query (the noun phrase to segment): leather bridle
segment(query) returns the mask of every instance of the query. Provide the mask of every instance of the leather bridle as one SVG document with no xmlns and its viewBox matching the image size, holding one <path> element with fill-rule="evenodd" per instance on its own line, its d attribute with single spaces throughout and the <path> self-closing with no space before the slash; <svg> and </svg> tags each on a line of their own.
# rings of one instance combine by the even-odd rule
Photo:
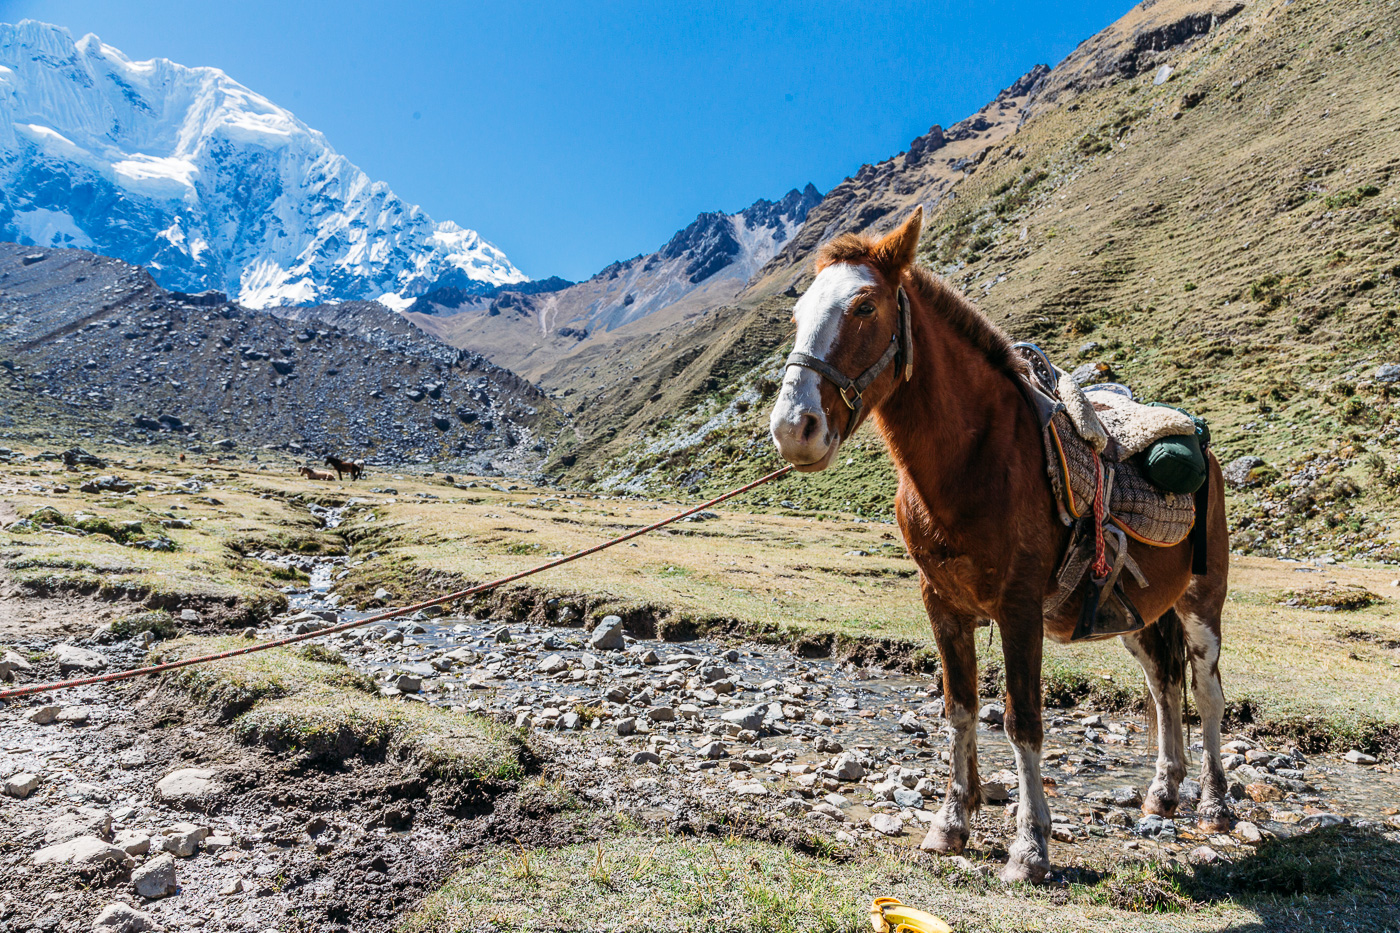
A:
<svg viewBox="0 0 1400 933">
<path fill-rule="evenodd" d="M 852 380 L 826 361 L 802 352 L 794 351 L 787 358 L 785 369 L 796 366 L 812 370 L 835 385 L 841 398 L 851 412 L 847 426 L 847 435 L 853 432 L 859 421 L 864 406 L 863 393 L 884 371 L 896 357 L 900 358 L 906 382 L 912 375 L 912 336 L 909 303 L 904 289 L 900 285 L 897 289 L 897 301 L 899 309 L 899 327 L 882 356 L 858 377 Z"/>
</svg>

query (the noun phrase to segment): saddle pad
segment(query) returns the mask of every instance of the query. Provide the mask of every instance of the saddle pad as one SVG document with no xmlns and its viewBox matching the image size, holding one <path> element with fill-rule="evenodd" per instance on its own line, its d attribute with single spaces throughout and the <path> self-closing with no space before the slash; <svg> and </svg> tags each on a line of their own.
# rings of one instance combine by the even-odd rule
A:
<svg viewBox="0 0 1400 933">
<path fill-rule="evenodd" d="M 1189 416 L 1172 408 L 1145 405 L 1116 393 L 1092 391 L 1086 394 L 1103 427 L 1122 449 L 1120 455 L 1123 460 L 1141 452 L 1153 443 L 1165 437 L 1179 435 L 1195 435 L 1196 426 Z"/>
<path fill-rule="evenodd" d="M 1109 506 L 1110 520 L 1132 538 L 1144 544 L 1159 547 L 1175 546 L 1186 538 L 1194 522 L 1195 512 L 1193 495 L 1162 492 L 1149 482 L 1131 459 L 1104 467 L 1115 470 Z M 1065 412 L 1056 413 L 1045 429 L 1047 467 L 1055 496 L 1071 518 L 1076 519 L 1092 514 L 1095 489 L 1095 452 L 1078 434 Z"/>
</svg>

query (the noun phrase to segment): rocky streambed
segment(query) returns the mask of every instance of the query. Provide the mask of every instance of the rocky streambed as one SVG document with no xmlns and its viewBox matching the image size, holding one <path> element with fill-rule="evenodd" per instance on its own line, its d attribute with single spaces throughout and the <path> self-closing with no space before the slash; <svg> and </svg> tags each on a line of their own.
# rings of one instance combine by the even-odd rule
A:
<svg viewBox="0 0 1400 933">
<path fill-rule="evenodd" d="M 548 821 L 506 799 L 465 804 L 426 790 L 385 763 L 347 760 L 335 767 L 305 768 L 234 741 L 228 731 L 188 712 L 148 683 L 69 690 L 0 709 L 0 864 L 10 880 L 0 895 L 0 931 L 353 929 L 389 923 L 445 878 L 464 848 L 518 839 L 550 844 Z M 947 780 L 947 753 L 937 681 L 825 659 L 807 659 L 768 645 L 633 639 L 616 616 L 585 632 L 567 607 L 558 607 L 554 626 L 504 624 L 489 618 L 416 617 L 317 638 L 375 681 L 379 694 L 402 703 L 451 707 L 498 717 L 528 734 L 544 775 L 594 814 L 665 830 L 723 823 L 771 838 L 825 838 L 835 848 L 919 847 Z M 1198 788 L 1188 780 L 1178 820 L 1143 817 L 1139 809 L 1155 757 L 1140 720 L 1099 709 L 1048 710 L 1045 775 L 1054 821 L 1053 862 L 1061 868 L 1110 857 L 1210 862 L 1244 857 L 1260 842 L 1342 822 L 1370 826 L 1400 841 L 1400 772 L 1367 756 L 1322 757 L 1229 735 L 1226 763 L 1239 822 L 1231 834 L 1200 835 L 1190 819 Z M 1017 802 L 1013 758 L 1000 726 L 999 700 L 986 698 L 979 729 L 985 806 L 977 817 L 965 867 L 987 874 L 979 856 L 1002 859 Z M 18 645 L 16 676 L 29 679 L 142 664 L 150 634 L 113 644 L 99 635 L 84 645 Z M 294 611 L 248 637 L 272 638 L 354 617 L 330 593 L 345 558 L 278 558 L 308 572 L 313 584 L 289 594 Z"/>
</svg>

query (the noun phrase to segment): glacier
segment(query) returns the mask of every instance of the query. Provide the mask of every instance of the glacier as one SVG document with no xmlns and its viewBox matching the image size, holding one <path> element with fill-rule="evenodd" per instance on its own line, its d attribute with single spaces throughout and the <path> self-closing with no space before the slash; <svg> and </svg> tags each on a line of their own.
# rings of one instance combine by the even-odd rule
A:
<svg viewBox="0 0 1400 933">
<path fill-rule="evenodd" d="M 334 150 L 322 134 L 214 67 L 188 67 L 163 59 L 135 62 L 91 34 L 76 40 L 62 27 L 26 20 L 16 25 L 0 24 L 0 239 L 41 246 L 85 248 L 147 267 L 164 288 L 188 292 L 214 288 L 256 308 L 375 298 L 400 307 L 443 283 L 482 289 L 530 281 L 501 251 L 474 231 L 450 222 L 436 222 L 417 205 L 408 204 Z"/>
</svg>

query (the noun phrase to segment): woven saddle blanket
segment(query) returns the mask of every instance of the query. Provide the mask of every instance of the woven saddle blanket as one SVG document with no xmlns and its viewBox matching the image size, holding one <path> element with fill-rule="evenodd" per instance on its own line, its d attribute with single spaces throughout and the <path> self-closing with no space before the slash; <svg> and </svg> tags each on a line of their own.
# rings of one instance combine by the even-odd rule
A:
<svg viewBox="0 0 1400 933">
<path fill-rule="evenodd" d="M 1112 470 L 1111 486 L 1108 506 L 1109 520 L 1132 538 L 1149 546 L 1166 547 L 1176 545 L 1186 538 L 1194 522 L 1195 508 L 1193 495 L 1163 492 L 1144 477 L 1135 459 L 1127 458 L 1115 463 L 1105 463 L 1105 483 Z M 1100 455 L 1076 430 L 1065 412 L 1057 412 L 1044 428 L 1048 472 L 1056 498 L 1069 522 L 1092 514 L 1097 478 L 1094 460 Z"/>
<path fill-rule="evenodd" d="M 1092 514 L 1098 477 L 1096 461 L 1102 464 L 1104 480 L 1109 489 L 1108 519 L 1130 537 L 1149 546 L 1168 547 L 1184 541 L 1194 524 L 1195 504 L 1193 495 L 1164 492 L 1147 480 L 1134 456 L 1162 437 L 1195 433 L 1192 419 L 1172 409 L 1144 405 L 1108 391 L 1086 392 L 1054 367 L 1036 347 L 1034 354 L 1022 351 L 1029 369 L 1027 381 L 1033 393 L 1039 394 L 1048 471 L 1055 497 L 1066 525 Z"/>
</svg>

